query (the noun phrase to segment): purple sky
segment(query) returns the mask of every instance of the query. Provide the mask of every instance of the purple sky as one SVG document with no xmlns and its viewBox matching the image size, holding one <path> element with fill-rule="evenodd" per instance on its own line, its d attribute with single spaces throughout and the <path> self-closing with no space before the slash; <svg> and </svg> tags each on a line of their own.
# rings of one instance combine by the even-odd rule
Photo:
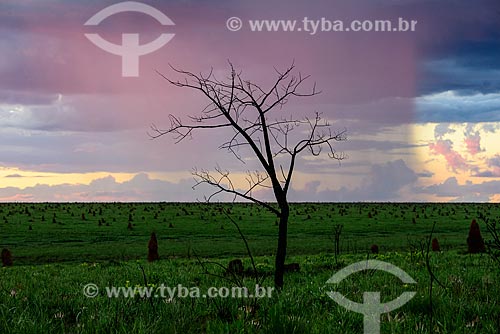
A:
<svg viewBox="0 0 500 334">
<path fill-rule="evenodd" d="M 497 145 L 500 127 L 500 5 L 497 1 L 246 1 L 141 1 L 160 10 L 174 22 L 176 26 L 162 26 L 152 18 L 140 13 L 120 13 L 106 19 L 98 26 L 83 26 L 99 10 L 120 1 L 2 0 L 0 8 L 0 201 L 195 201 L 210 193 L 210 188 L 191 190 L 194 181 L 189 174 L 193 167 L 213 169 L 217 164 L 238 174 L 258 167 L 252 159 L 244 166 L 226 152 L 216 149 L 228 134 L 224 131 L 196 133 L 193 139 L 177 144 L 168 136 L 152 141 L 147 135 L 150 125 L 167 126 L 169 113 L 182 117 L 199 112 L 207 102 L 199 94 L 169 85 L 156 71 L 177 79 L 168 64 L 198 73 L 213 70 L 220 78 L 228 74 L 228 58 L 248 78 L 267 87 L 274 78 L 274 67 L 283 69 L 294 62 L 298 71 L 312 76 L 305 86 L 315 83 L 322 94 L 311 98 L 291 99 L 285 110 L 299 118 L 320 112 L 338 129 L 348 128 L 348 141 L 336 145 L 350 157 L 340 164 L 321 156 L 315 159 L 305 155 L 298 163 L 290 199 L 303 201 L 500 201 L 500 149 Z M 296 20 L 300 22 L 305 17 L 314 20 L 342 20 L 346 25 L 353 20 L 418 20 L 415 32 L 318 32 L 313 35 L 305 31 L 285 32 L 250 32 L 249 20 Z M 110 42 L 120 44 L 122 33 L 139 33 L 142 44 L 152 41 L 162 33 L 175 33 L 174 38 L 158 51 L 140 57 L 140 77 L 121 77 L 121 57 L 105 52 L 90 42 L 84 33 L 97 33 Z M 227 29 L 226 20 L 234 16 L 242 18 L 243 28 L 235 33 Z M 266 199 L 272 198 L 263 190 L 259 195 Z"/>
</svg>

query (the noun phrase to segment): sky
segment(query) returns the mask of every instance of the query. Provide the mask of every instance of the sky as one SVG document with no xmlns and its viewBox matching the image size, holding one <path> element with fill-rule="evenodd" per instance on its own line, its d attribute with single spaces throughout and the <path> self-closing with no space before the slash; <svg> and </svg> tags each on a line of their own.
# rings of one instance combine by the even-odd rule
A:
<svg viewBox="0 0 500 334">
<path fill-rule="evenodd" d="M 152 140 L 148 134 L 152 124 L 164 128 L 169 126 L 169 114 L 185 119 L 200 112 L 207 102 L 198 92 L 172 86 L 159 73 L 173 79 L 182 78 L 169 66 L 198 73 L 214 72 L 220 79 L 229 75 L 228 60 L 248 79 L 269 88 L 276 76 L 275 69 L 284 69 L 293 62 L 297 72 L 310 76 L 304 87 L 315 85 L 322 93 L 313 97 L 290 99 L 283 111 L 277 109 L 270 117 L 280 118 L 280 112 L 289 113 L 299 119 L 321 113 L 334 129 L 347 130 L 347 141 L 334 143 L 335 149 L 349 157 L 339 163 L 323 154 L 317 157 L 304 154 L 298 159 L 289 199 L 293 201 L 334 202 L 338 201 L 443 202 L 500 202 L 500 1 L 421 0 L 267 1 L 213 0 L 140 1 L 167 16 L 173 24 L 165 25 L 143 12 L 122 12 L 109 16 L 96 25 L 84 25 L 88 20 L 104 8 L 121 2 L 102 0 L 0 0 L 0 202 L 91 201 L 198 201 L 212 193 L 208 186 L 194 188 L 193 168 L 213 170 L 217 165 L 232 172 L 237 187 L 244 189 L 244 172 L 260 168 L 251 155 L 245 156 L 243 164 L 218 146 L 232 133 L 223 131 L 201 131 L 179 144 L 169 135 Z M 122 44 L 122 34 L 139 34 L 139 44 L 146 44 L 165 34 L 174 34 L 170 41 L 155 51 L 138 57 L 138 76 L 123 76 L 121 56 L 107 52 L 90 41 L 85 34 L 97 34 L 110 43 Z M 327 31 L 328 25 L 320 21 L 339 22 L 389 20 L 396 26 L 400 19 L 417 22 L 413 31 Z M 295 20 L 300 28 L 304 18 L 318 23 L 318 31 L 251 31 L 251 20 Z M 233 32 L 227 27 L 228 18 L 241 18 L 242 28 Z M 254 194 L 264 200 L 272 200 L 272 194 L 264 188 Z"/>
</svg>

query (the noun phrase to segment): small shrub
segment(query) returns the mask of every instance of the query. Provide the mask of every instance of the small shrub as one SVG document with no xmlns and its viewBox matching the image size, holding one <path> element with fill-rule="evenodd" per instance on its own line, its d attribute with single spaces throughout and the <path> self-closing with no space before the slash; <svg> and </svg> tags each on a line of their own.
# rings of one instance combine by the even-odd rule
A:
<svg viewBox="0 0 500 334">
<path fill-rule="evenodd" d="M 492 239 L 486 242 L 487 250 L 488 254 L 500 265 L 500 225 L 495 220 L 483 218 L 486 223 L 487 229 Z M 499 329 L 500 327 L 500 317 L 499 319 Z"/>
</svg>

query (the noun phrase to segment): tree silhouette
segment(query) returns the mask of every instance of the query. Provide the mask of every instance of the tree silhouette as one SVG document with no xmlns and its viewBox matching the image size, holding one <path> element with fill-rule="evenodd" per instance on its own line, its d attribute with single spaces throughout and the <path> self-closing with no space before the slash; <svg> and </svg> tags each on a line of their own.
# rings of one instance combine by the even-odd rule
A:
<svg viewBox="0 0 500 334">
<path fill-rule="evenodd" d="M 232 182 L 230 172 L 217 166 L 214 172 L 195 169 L 192 174 L 199 180 L 195 186 L 204 183 L 214 186 L 215 191 L 206 198 L 208 202 L 215 196 L 222 193 L 232 194 L 234 198 L 252 201 L 264 207 L 277 216 L 279 220 L 277 251 L 275 261 L 275 287 L 281 290 L 283 282 L 287 245 L 287 231 L 290 212 L 288 196 L 298 155 L 307 151 L 314 156 L 319 156 L 324 149 L 330 158 L 339 161 L 345 158 L 344 154 L 335 151 L 332 142 L 346 140 L 345 131 L 333 132 L 330 125 L 317 111 L 312 118 L 306 117 L 302 119 L 284 116 L 282 109 L 292 97 L 310 97 L 318 94 L 315 83 L 307 93 L 299 91 L 308 77 L 295 72 L 295 67 L 293 63 L 284 71 L 275 70 L 276 77 L 271 87 L 265 90 L 253 82 L 242 77 L 242 72 L 237 72 L 229 61 L 230 72 L 228 77 L 223 80 L 217 79 L 212 70 L 207 74 L 197 74 L 172 67 L 175 72 L 183 76 L 183 80 L 173 80 L 159 73 L 165 79 L 174 86 L 191 89 L 200 92 L 208 101 L 208 105 L 196 116 L 189 116 L 187 123 L 178 116 L 169 115 L 170 125 L 166 130 L 152 125 L 151 137 L 156 138 L 171 133 L 177 143 L 191 136 L 193 131 L 205 129 L 215 131 L 224 128 L 232 129 L 227 141 L 222 143 L 218 148 L 227 150 L 243 163 L 243 153 L 247 152 L 256 157 L 262 169 L 254 171 L 248 171 L 246 179 L 248 185 L 243 190 Z M 267 202 L 254 196 L 255 189 L 267 188 L 273 191 L 276 203 Z M 281 118 L 276 113 L 281 111 Z M 273 110 L 276 116 L 271 117 Z"/>
</svg>

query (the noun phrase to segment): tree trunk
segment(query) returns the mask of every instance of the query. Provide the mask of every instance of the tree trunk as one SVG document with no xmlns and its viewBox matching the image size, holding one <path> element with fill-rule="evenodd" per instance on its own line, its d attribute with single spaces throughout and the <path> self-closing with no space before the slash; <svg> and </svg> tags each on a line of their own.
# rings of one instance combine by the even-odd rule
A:
<svg viewBox="0 0 500 334">
<path fill-rule="evenodd" d="M 283 286 L 284 282 L 284 276 L 287 245 L 287 233 L 289 214 L 289 208 L 288 203 L 285 202 L 284 204 L 280 205 L 281 210 L 281 214 L 279 224 L 278 239 L 278 243 L 275 266 L 275 277 L 274 279 L 275 283 L 275 287 L 277 290 L 281 290 Z"/>
</svg>

